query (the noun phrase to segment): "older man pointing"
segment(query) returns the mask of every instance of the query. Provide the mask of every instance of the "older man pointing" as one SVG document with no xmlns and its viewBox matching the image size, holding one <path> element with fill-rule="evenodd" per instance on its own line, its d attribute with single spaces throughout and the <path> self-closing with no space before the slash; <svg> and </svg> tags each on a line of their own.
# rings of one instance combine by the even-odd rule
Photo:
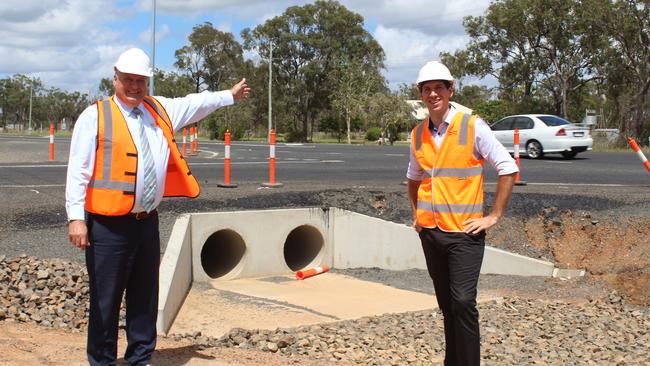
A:
<svg viewBox="0 0 650 366">
<path fill-rule="evenodd" d="M 119 314 L 122 297 L 126 298 L 126 329 L 128 344 L 124 356 L 129 365 L 148 365 L 156 345 L 156 326 L 158 294 L 158 272 L 160 257 L 159 222 L 156 208 L 164 197 L 182 196 L 194 198 L 200 194 L 199 185 L 179 151 L 174 139 L 174 132 L 189 124 L 197 122 L 217 109 L 247 97 L 250 90 L 244 78 L 229 90 L 214 92 L 207 91 L 175 99 L 147 96 L 147 85 L 152 74 L 149 58 L 141 49 L 131 48 L 122 53 L 115 64 L 113 81 L 115 95 L 90 106 L 83 111 L 76 122 L 72 138 L 66 185 L 66 208 L 69 221 L 69 239 L 72 244 L 85 251 L 87 269 L 89 276 L 90 302 L 87 351 L 90 365 L 115 365 L 117 357 L 117 337 Z"/>
</svg>

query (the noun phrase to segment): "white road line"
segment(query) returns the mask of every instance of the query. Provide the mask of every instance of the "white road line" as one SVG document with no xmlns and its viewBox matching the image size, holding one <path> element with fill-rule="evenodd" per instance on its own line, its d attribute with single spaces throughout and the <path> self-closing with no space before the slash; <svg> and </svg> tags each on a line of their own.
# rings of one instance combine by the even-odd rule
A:
<svg viewBox="0 0 650 366">
<path fill-rule="evenodd" d="M 217 157 L 219 154 L 219 152 L 214 152 L 206 150 L 198 150 L 199 152 L 203 152 L 209 154 L 211 154 L 212 155 L 205 158 L 209 158 L 208 159 Z"/>
<path fill-rule="evenodd" d="M 401 157 L 408 156 L 405 154 L 384 154 L 384 156 L 388 156 Z"/>
<path fill-rule="evenodd" d="M 59 165 L 61 164 L 57 164 L 55 165 L 17 165 L 9 166 L 11 165 L 4 166 L 0 166 L 0 168 L 40 168 L 59 167 L 67 167 L 67 164 Z"/>
<path fill-rule="evenodd" d="M 290 158 L 285 160 L 276 160 L 276 163 L 281 164 L 302 164 L 318 162 L 325 162 L 329 163 L 334 162 L 345 162 L 338 160 L 328 160 L 310 159 L 306 159 L 299 161 Z M 67 167 L 67 165 L 15 165 L 13 166 L 0 166 L 0 168 L 34 168 L 63 167 Z M 190 162 L 189 166 L 219 165 L 224 165 L 224 162 Z M 264 161 L 242 162 L 235 162 L 231 161 L 231 165 L 245 165 L 264 164 L 268 164 L 268 161 Z"/>
<path fill-rule="evenodd" d="M 342 163 L 345 161 L 335 160 L 326 160 L 304 161 L 298 161 L 276 160 L 276 164 L 306 164 L 321 163 L 325 163 L 338 162 Z M 231 162 L 231 166 L 234 165 L 257 165 L 264 164 L 264 165 L 268 164 L 268 161 L 256 161 L 254 162 Z M 203 162 L 199 163 L 190 163 L 190 167 L 195 166 L 202 166 L 221 165 L 225 164 L 222 162 Z"/>
<path fill-rule="evenodd" d="M 645 187 L 645 185 L 636 185 L 614 184 L 601 184 L 579 183 L 549 183 L 537 182 L 539 183 L 531 182 L 527 182 L 527 185 L 550 186 L 582 186 L 605 187 Z M 496 185 L 498 182 L 487 182 L 483 184 Z"/>
<path fill-rule="evenodd" d="M 56 185 L 0 185 L 0 188 L 41 188 L 60 187 L 65 187 L 65 185 L 63 184 L 60 184 Z"/>
</svg>

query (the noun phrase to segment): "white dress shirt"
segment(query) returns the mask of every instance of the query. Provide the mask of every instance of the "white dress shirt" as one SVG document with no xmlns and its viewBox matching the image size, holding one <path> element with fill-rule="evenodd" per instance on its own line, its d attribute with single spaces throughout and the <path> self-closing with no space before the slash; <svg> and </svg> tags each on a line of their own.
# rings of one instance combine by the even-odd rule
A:
<svg viewBox="0 0 650 366">
<path fill-rule="evenodd" d="M 93 104 L 84 110 L 75 123 L 71 143 L 66 185 L 66 209 L 69 220 L 83 220 L 87 186 L 93 174 L 97 140 L 97 119 L 98 115 L 97 106 Z M 180 98 L 154 97 L 160 102 L 167 112 L 173 125 L 174 133 L 187 125 L 199 121 L 220 107 L 234 104 L 232 93 L 228 90 L 217 92 L 210 92 L 206 91 Z M 161 129 L 155 126 L 153 117 L 142 103 L 137 107 L 143 112 L 142 120 L 145 124 L 145 131 L 153 157 L 156 170 L 157 188 L 155 206 L 159 204 L 162 199 L 164 191 L 166 172 L 169 155 L 169 147 Z M 132 112 L 132 108 L 126 106 L 114 95 L 113 99 L 121 111 L 124 117 L 136 148 L 139 152 L 141 146 L 138 119 Z M 138 159 L 135 202 L 132 212 L 140 212 L 144 210 L 141 204 L 142 200 L 143 164 L 142 159 Z"/>
<path fill-rule="evenodd" d="M 474 124 L 475 139 L 474 144 L 474 155 L 476 159 L 485 159 L 493 166 L 499 175 L 508 175 L 519 171 L 516 163 L 504 147 L 494 136 L 490 128 L 485 121 L 478 117 L 476 117 Z M 446 135 L 447 130 L 454 117 L 458 111 L 452 106 L 443 121 L 436 130 L 431 132 L 435 144 L 439 147 Z M 410 159 L 406 176 L 409 180 L 422 181 L 425 174 L 413 153 L 413 146 L 411 145 L 410 152 Z M 413 140 L 410 144 L 416 143 Z"/>
</svg>

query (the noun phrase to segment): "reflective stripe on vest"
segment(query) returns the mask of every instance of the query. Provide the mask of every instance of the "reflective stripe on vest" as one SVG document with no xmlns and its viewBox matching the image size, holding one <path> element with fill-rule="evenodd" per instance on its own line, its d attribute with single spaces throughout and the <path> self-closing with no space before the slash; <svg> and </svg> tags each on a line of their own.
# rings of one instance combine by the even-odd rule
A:
<svg viewBox="0 0 650 366">
<path fill-rule="evenodd" d="M 421 201 L 417 200 L 417 209 L 430 212 L 449 213 L 458 214 L 483 213 L 483 204 L 450 204 L 436 203 L 435 206 L 432 202 L 426 201 Z"/>
<path fill-rule="evenodd" d="M 464 178 L 468 177 L 481 175 L 483 171 L 482 165 L 477 167 L 465 168 L 433 168 L 433 177 L 451 177 Z M 426 170 L 425 173 L 431 177 L 431 171 Z"/>
<path fill-rule="evenodd" d="M 115 121 L 113 119 L 111 100 L 107 99 L 102 101 L 103 119 L 104 128 L 103 141 L 102 179 L 97 179 L 93 176 L 89 182 L 88 186 L 92 188 L 109 189 L 121 190 L 126 193 L 135 194 L 135 180 L 132 182 L 126 182 L 111 179 L 112 175 L 113 160 L 113 144 L 114 138 L 113 134 Z"/>
</svg>

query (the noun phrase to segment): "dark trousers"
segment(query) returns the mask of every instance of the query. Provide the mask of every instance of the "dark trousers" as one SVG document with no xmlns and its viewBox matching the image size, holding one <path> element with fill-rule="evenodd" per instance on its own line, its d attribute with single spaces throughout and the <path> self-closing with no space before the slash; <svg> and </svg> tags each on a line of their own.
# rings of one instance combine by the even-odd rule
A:
<svg viewBox="0 0 650 366">
<path fill-rule="evenodd" d="M 90 246 L 86 250 L 86 263 L 89 276 L 90 301 L 87 348 L 87 354 L 90 365 L 115 365 L 117 358 L 118 325 L 121 301 L 124 295 L 126 302 L 126 329 L 128 345 L 124 356 L 129 365 L 144 365 L 149 363 L 156 344 L 156 325 L 158 301 L 158 273 L 160 258 L 160 245 L 157 213 L 141 221 L 129 216 L 112 217 L 89 214 L 87 220 Z"/>
<path fill-rule="evenodd" d="M 480 344 L 479 315 L 476 306 L 477 286 L 485 248 L 485 232 L 474 237 L 463 233 L 442 232 L 439 228 L 433 229 L 424 229 L 419 233 L 429 274 L 433 281 L 437 301 L 444 318 L 444 326 L 446 346 L 444 365 L 467 365 L 478 366 L 480 362 Z"/>
</svg>

